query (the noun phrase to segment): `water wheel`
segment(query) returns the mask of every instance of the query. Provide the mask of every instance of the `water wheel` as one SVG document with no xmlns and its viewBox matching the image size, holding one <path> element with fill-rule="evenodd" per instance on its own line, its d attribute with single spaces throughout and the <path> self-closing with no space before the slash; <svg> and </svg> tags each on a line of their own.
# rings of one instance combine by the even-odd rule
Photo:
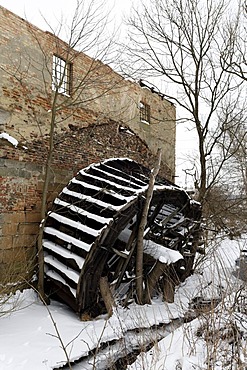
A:
<svg viewBox="0 0 247 370">
<path fill-rule="evenodd" d="M 45 285 L 47 292 L 56 296 L 68 305 L 80 315 L 87 312 L 92 316 L 97 315 L 104 304 L 100 293 L 99 285 L 101 277 L 106 277 L 113 292 L 118 294 L 120 300 L 127 302 L 129 297 L 135 295 L 135 254 L 137 233 L 149 180 L 150 170 L 130 159 L 109 159 L 81 170 L 77 174 L 62 191 L 55 200 L 46 220 L 43 237 L 43 242 L 45 266 Z M 177 280 L 182 280 L 191 273 L 195 252 L 200 230 L 200 221 L 201 213 L 199 204 L 191 200 L 187 193 L 182 189 L 163 178 L 157 178 L 148 217 L 148 222 L 146 226 L 144 246 L 144 272 L 146 284 L 151 271 L 159 268 L 157 261 L 161 266 L 161 273 L 156 276 L 155 284 L 151 284 L 151 295 L 155 294 L 162 284 L 166 288 L 168 279 Z"/>
</svg>

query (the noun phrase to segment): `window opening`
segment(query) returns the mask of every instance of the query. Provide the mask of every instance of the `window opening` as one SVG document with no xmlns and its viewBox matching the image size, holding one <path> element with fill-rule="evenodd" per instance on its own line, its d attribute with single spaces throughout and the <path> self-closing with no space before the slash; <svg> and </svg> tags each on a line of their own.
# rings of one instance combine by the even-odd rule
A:
<svg viewBox="0 0 247 370">
<path fill-rule="evenodd" d="M 150 124 L 150 105 L 147 104 L 141 101 L 139 105 L 140 111 L 140 121 L 147 124 Z"/>
<path fill-rule="evenodd" d="M 59 57 L 55 55 L 53 55 L 53 60 L 52 81 L 52 87 L 53 91 L 57 91 L 62 94 L 69 96 L 71 95 L 71 80 L 72 64 Z"/>
</svg>

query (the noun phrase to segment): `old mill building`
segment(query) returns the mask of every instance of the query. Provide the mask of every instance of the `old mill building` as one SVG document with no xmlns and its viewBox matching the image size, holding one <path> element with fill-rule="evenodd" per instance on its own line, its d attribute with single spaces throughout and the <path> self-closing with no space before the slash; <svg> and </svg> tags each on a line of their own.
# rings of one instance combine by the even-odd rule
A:
<svg viewBox="0 0 247 370">
<path fill-rule="evenodd" d="M 147 167 L 152 168 L 158 147 L 162 148 L 162 164 L 160 172 L 167 180 L 172 180 L 175 172 L 175 106 L 160 93 L 144 83 L 137 83 L 125 79 L 105 64 L 71 48 L 68 44 L 49 32 L 45 32 L 4 8 L 0 6 L 0 172 L 0 282 L 2 287 L 9 283 L 16 283 L 32 277 L 36 262 L 36 242 L 40 220 L 40 208 L 45 166 L 48 151 L 51 123 L 54 122 L 54 150 L 47 208 L 65 185 L 81 168 L 105 159 L 115 157 L 127 157 L 138 162 Z"/>
</svg>

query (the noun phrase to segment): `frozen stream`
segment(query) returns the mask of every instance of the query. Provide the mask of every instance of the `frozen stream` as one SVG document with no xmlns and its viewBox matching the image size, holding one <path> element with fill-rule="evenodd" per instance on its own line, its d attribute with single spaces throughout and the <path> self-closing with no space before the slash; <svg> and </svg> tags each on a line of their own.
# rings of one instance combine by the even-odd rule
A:
<svg viewBox="0 0 247 370">
<path fill-rule="evenodd" d="M 75 363 L 70 364 L 74 370 L 92 370 L 125 369 L 128 365 L 134 361 L 139 353 L 147 351 L 159 341 L 183 324 L 183 321 L 179 319 L 174 319 L 171 323 L 145 329 L 135 330 L 128 331 L 123 338 L 117 341 L 108 342 L 103 344 L 100 348 L 96 348 L 91 355 L 81 358 Z M 69 366 L 65 366 L 61 369 L 69 370 Z M 62 368 L 53 368 L 57 370 Z"/>
</svg>

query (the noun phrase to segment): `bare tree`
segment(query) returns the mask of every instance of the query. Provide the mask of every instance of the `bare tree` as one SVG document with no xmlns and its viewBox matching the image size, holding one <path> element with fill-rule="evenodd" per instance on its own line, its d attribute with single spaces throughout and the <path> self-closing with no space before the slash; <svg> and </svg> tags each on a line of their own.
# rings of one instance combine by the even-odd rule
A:
<svg viewBox="0 0 247 370">
<path fill-rule="evenodd" d="M 231 160 L 227 167 L 230 168 L 230 176 L 233 181 L 229 181 L 230 185 L 234 188 L 236 188 L 239 195 L 247 196 L 247 146 L 246 148 L 247 140 L 247 135 L 246 116 L 243 111 L 240 111 L 235 114 L 231 116 L 227 126 L 225 128 L 225 132 L 224 139 L 222 143 L 222 149 L 224 150 L 227 145 L 230 148 L 229 151 L 231 154 Z M 226 110 L 229 107 L 225 107 Z"/>
<path fill-rule="evenodd" d="M 51 99 L 51 116 L 50 121 L 49 144 L 45 169 L 45 174 L 42 197 L 41 210 L 41 217 L 42 221 L 39 232 L 38 241 L 38 255 L 39 267 L 38 290 L 42 297 L 45 298 L 44 289 L 44 259 L 42 242 L 44 226 L 44 222 L 47 210 L 47 200 L 54 148 L 54 133 L 57 126 L 64 118 L 60 118 L 59 111 L 67 111 L 66 119 L 73 114 L 76 109 L 86 106 L 111 90 L 116 87 L 119 81 L 114 80 L 105 73 L 105 69 L 101 60 L 108 61 L 113 43 L 113 38 L 106 38 L 106 28 L 108 20 L 108 16 L 104 10 L 105 3 L 94 0 L 87 4 L 85 0 L 77 0 L 77 5 L 70 26 L 67 27 L 68 41 L 64 51 L 64 57 L 61 65 L 61 60 L 55 56 L 55 66 L 53 61 L 53 69 L 50 73 L 52 84 L 53 93 Z M 71 80 L 71 62 L 75 63 L 77 58 L 78 52 L 88 52 L 93 54 L 93 58 L 90 59 L 86 68 L 78 80 L 73 83 L 73 93 L 68 85 Z M 61 94 L 70 96 L 70 100 L 61 99 Z M 42 42 L 36 37 L 41 50 L 43 51 Z M 56 47 L 61 48 L 60 41 Z M 58 29 L 62 31 L 62 23 Z"/>
<path fill-rule="evenodd" d="M 247 176 L 246 171 L 246 159 L 247 155 L 246 150 L 246 116 L 244 115 L 246 104 L 245 95 L 246 97 L 247 67 L 246 51 L 247 43 L 246 31 L 247 9 L 247 3 L 246 2 L 239 2 L 238 12 L 235 22 L 229 21 L 224 32 L 226 43 L 226 47 L 222 54 L 223 65 L 226 71 L 233 75 L 238 80 L 242 82 L 242 96 L 238 97 L 238 101 L 242 101 L 243 110 L 239 109 L 232 117 L 233 125 L 228 125 L 227 130 L 227 142 L 232 141 L 232 147 L 231 149 L 235 165 L 242 180 L 245 196 L 247 193 L 246 180 Z M 227 111 L 226 106 L 223 110 Z"/>
<path fill-rule="evenodd" d="M 47 206 L 51 177 L 53 173 L 54 138 L 61 129 L 70 123 L 77 125 L 81 115 L 85 110 L 90 112 L 97 99 L 117 89 L 122 78 L 112 72 L 111 68 L 106 66 L 116 55 L 114 45 L 114 32 L 109 33 L 107 28 L 109 20 L 109 16 L 105 1 L 93 0 L 89 2 L 85 0 L 77 0 L 72 18 L 69 23 L 65 23 L 63 18 L 55 29 L 47 22 L 50 31 L 45 33 L 27 23 L 27 29 L 35 52 L 27 47 L 20 50 L 18 63 L 7 63 L 0 68 L 11 77 L 17 89 L 21 89 L 28 103 L 29 113 L 32 118 L 32 122 L 37 125 L 46 151 L 45 170 L 40 213 L 41 221 L 38 238 L 38 289 L 43 301 L 46 300 L 44 289 L 44 259 L 42 241 L 45 221 L 47 213 Z M 62 42 L 60 35 L 66 40 Z M 75 117 L 79 117 L 76 121 Z"/>
<path fill-rule="evenodd" d="M 227 147 L 230 155 L 228 161 L 226 162 L 222 172 L 225 176 L 224 181 L 221 181 L 221 187 L 225 189 L 226 198 L 225 200 L 214 215 L 220 215 L 220 219 L 223 220 L 223 226 L 227 226 L 231 234 L 240 234 L 246 230 L 246 219 L 247 215 L 246 212 L 247 190 L 247 154 L 246 150 L 247 138 L 246 115 L 243 111 L 238 111 L 237 113 L 233 114 L 229 112 L 229 116 L 228 125 L 226 125 L 222 143 L 219 144 L 220 152 L 224 152 Z M 223 210 L 220 214 L 219 210 L 224 204 Z M 230 107 L 225 107 L 226 112 Z M 217 204 L 217 200 L 213 205 Z M 218 204 L 220 200 L 218 197 Z"/>
<path fill-rule="evenodd" d="M 226 43 L 222 30 L 226 21 L 227 9 L 227 2 L 223 0 L 214 1 L 210 0 L 203 1 L 199 0 L 170 0 L 166 2 L 159 0 L 150 0 L 147 4 L 143 4 L 141 9 L 134 10 L 129 22 L 131 28 L 129 45 L 127 49 L 133 65 L 137 67 L 139 75 L 153 77 L 159 76 L 161 80 L 176 86 L 178 92 L 177 97 L 168 92 L 164 95 L 179 105 L 184 113 L 186 120 L 191 122 L 196 130 L 198 139 L 199 167 L 199 177 L 195 180 L 198 191 L 198 200 L 204 204 L 208 192 L 214 183 L 222 167 L 221 161 L 214 164 L 214 172 L 211 174 L 213 153 L 223 133 L 222 126 L 225 117 L 219 117 L 217 113 L 229 95 L 234 94 L 238 86 L 237 82 L 226 70 L 226 61 L 221 57 L 226 46 L 231 47 L 231 42 Z M 223 161 L 228 159 L 229 151 Z"/>
<path fill-rule="evenodd" d="M 138 230 L 136 250 L 136 285 L 137 299 L 139 304 L 142 304 L 144 302 L 143 291 L 143 242 L 144 238 L 145 230 L 147 223 L 148 213 L 153 194 L 154 184 L 160 168 L 162 151 L 159 147 L 157 154 L 157 161 L 153 169 L 150 174 L 150 178 L 148 188 L 146 192 L 146 197 L 142 213 L 140 224 Z"/>
<path fill-rule="evenodd" d="M 245 82 L 247 81 L 247 61 L 246 57 L 247 39 L 246 35 L 247 5 L 246 0 L 245 2 L 239 1 L 238 5 L 238 9 L 235 20 L 233 22 L 230 18 L 227 23 L 225 28 L 223 32 L 225 43 L 225 47 L 222 52 L 222 61 L 223 59 L 222 67 L 227 71 L 232 74 L 237 78 Z"/>
</svg>

